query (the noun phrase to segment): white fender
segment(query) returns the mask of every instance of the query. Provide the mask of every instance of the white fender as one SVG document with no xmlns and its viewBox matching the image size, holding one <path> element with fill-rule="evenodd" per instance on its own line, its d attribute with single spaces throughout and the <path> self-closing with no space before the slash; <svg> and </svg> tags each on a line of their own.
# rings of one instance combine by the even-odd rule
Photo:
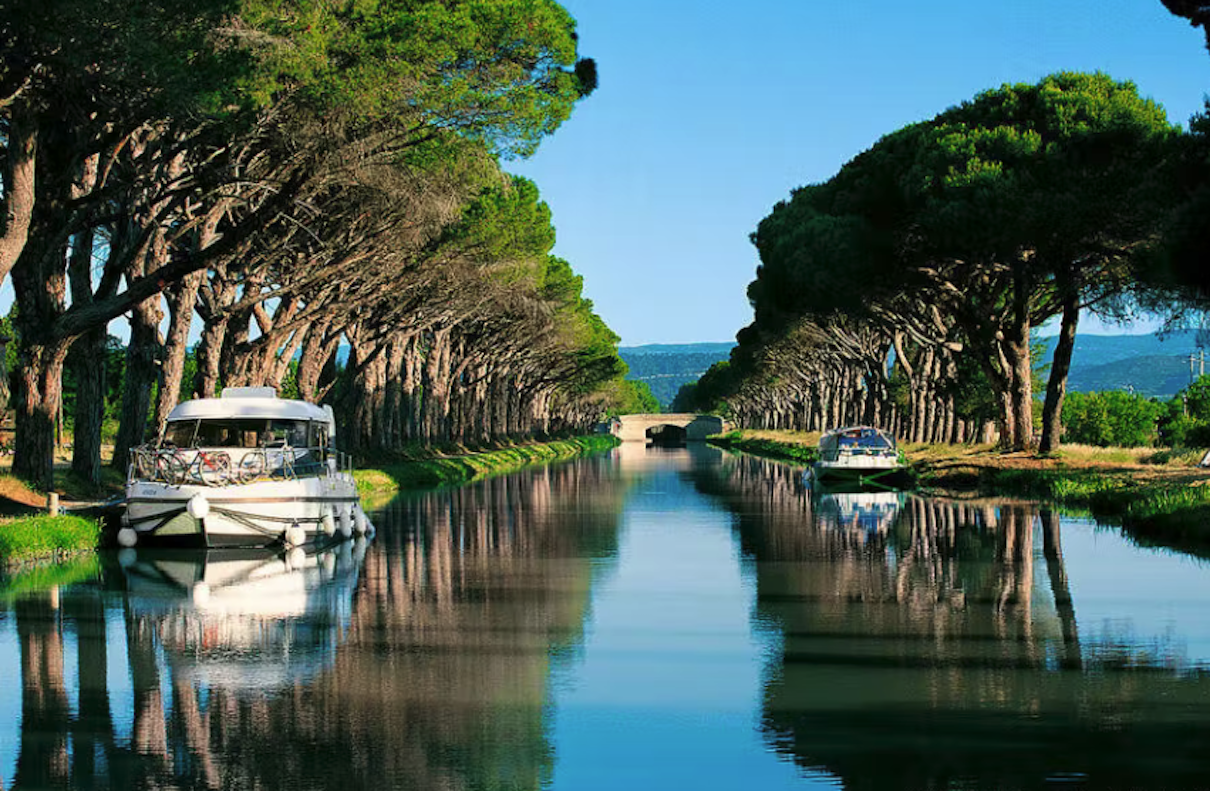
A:
<svg viewBox="0 0 1210 791">
<path fill-rule="evenodd" d="M 353 522 L 351 508 L 347 503 L 340 506 L 339 519 L 339 528 L 341 536 L 346 539 L 352 537 L 353 527 Z"/>
<path fill-rule="evenodd" d="M 201 494 L 196 494 L 187 501 L 186 509 L 190 516 L 199 520 L 204 519 L 210 513 L 210 505 L 206 497 Z"/>
<path fill-rule="evenodd" d="M 305 529 L 296 523 L 285 530 L 283 536 L 284 542 L 291 547 L 300 547 L 305 544 L 307 538 Z"/>
<path fill-rule="evenodd" d="M 138 538 L 136 531 L 132 528 L 128 527 L 123 527 L 118 531 L 117 538 L 118 542 L 122 547 L 131 548 L 136 545 Z"/>
</svg>

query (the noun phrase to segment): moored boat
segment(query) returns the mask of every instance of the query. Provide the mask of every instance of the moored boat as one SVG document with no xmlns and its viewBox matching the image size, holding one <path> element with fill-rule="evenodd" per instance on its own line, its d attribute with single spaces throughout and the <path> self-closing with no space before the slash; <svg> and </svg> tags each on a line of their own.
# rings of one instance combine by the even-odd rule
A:
<svg viewBox="0 0 1210 791">
<path fill-rule="evenodd" d="M 277 397 L 273 388 L 226 388 L 220 398 L 185 401 L 171 411 L 162 434 L 153 443 L 133 449 L 118 540 L 124 546 L 142 545 L 218 547 L 295 546 L 371 533 L 374 528 L 360 506 L 349 457 L 333 447 L 336 428 L 331 408 Z"/>
<path fill-rule="evenodd" d="M 821 482 L 836 481 L 862 483 L 884 483 L 903 473 L 903 466 L 893 437 L 877 428 L 866 426 L 851 426 L 825 433 L 820 440 L 818 448 L 819 456 L 812 468 L 815 478 Z"/>
</svg>

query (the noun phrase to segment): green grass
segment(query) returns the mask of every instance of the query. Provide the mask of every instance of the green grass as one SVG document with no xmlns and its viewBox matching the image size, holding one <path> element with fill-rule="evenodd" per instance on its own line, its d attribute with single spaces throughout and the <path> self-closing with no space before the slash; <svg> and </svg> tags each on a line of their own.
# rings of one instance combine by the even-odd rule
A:
<svg viewBox="0 0 1210 791">
<path fill-rule="evenodd" d="M 730 450 L 735 450 L 770 458 L 789 461 L 808 466 L 818 459 L 817 447 L 800 444 L 788 443 L 766 438 L 747 436 L 742 431 L 733 431 L 728 433 L 712 437 L 707 441 L 713 445 Z"/>
<path fill-rule="evenodd" d="M 448 457 L 409 460 L 385 465 L 377 468 L 356 470 L 354 474 L 360 495 L 378 497 L 400 490 L 437 488 L 441 486 L 462 484 L 476 479 L 521 468 L 603 451 L 616 446 L 619 440 L 609 435 L 594 435 Z"/>
<path fill-rule="evenodd" d="M 101 526 L 97 521 L 76 516 L 57 516 L 39 515 L 0 520 L 0 561 L 6 565 L 44 558 L 52 558 L 96 549 L 101 535 Z"/>
</svg>

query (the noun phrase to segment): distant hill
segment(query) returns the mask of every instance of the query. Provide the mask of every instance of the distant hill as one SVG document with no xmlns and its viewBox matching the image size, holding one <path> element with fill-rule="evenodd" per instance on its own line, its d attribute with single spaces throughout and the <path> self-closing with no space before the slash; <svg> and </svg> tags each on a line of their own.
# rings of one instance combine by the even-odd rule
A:
<svg viewBox="0 0 1210 791">
<path fill-rule="evenodd" d="M 623 357 L 632 356 L 674 354 L 690 354 L 694 353 L 716 355 L 720 355 L 718 359 L 725 359 L 729 356 L 731 349 L 735 347 L 736 342 L 728 342 L 712 343 L 704 342 L 702 343 L 678 344 L 651 344 L 628 347 L 622 347 L 618 350 Z"/>
<path fill-rule="evenodd" d="M 1141 355 L 1100 365 L 1074 366 L 1069 376 L 1069 390 L 1085 392 L 1113 390 L 1128 390 L 1142 395 L 1169 398 L 1190 383 L 1188 355 Z"/>
<path fill-rule="evenodd" d="M 731 343 L 657 344 L 619 348 L 619 354 L 630 369 L 627 379 L 646 382 L 661 405 L 666 409 L 671 403 L 682 385 L 700 378 L 710 366 L 717 362 L 729 359 L 731 349 L 736 345 Z"/>
<path fill-rule="evenodd" d="M 1190 383 L 1189 356 L 1198 352 L 1196 331 L 1173 332 L 1162 338 L 1156 335 L 1077 335 L 1068 387 L 1070 391 L 1088 392 L 1104 390 L 1129 390 L 1143 395 L 1169 398 Z M 1054 338 L 1047 338 L 1048 354 L 1053 351 Z"/>
<path fill-rule="evenodd" d="M 1173 332 L 1162 338 L 1156 335 L 1077 335 L 1068 387 L 1070 391 L 1129 390 L 1143 395 L 1168 398 L 1186 386 L 1190 381 L 1189 355 L 1197 353 L 1197 331 Z M 654 344 L 619 348 L 619 354 L 631 369 L 627 378 L 646 382 L 661 405 L 667 408 L 682 385 L 698 379 L 714 363 L 729 358 L 733 343 Z M 1055 338 L 1046 338 L 1048 359 L 1053 352 Z"/>
</svg>

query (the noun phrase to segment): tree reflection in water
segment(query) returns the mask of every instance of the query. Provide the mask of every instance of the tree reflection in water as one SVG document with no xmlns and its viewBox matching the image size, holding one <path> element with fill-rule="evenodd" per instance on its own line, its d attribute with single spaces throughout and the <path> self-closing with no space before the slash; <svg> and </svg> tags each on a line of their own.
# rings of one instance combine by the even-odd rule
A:
<svg viewBox="0 0 1210 791">
<path fill-rule="evenodd" d="M 397 500 L 375 518 L 380 534 L 361 559 L 346 544 L 334 554 L 234 559 L 230 556 L 126 558 L 125 572 L 114 562 L 103 586 L 78 586 L 59 594 L 27 597 L 15 604 L 23 695 L 15 788 L 540 788 L 553 766 L 547 718 L 551 667 L 579 649 L 593 575 L 615 553 L 622 492 L 606 458 Z M 72 713 L 64 666 L 64 633 L 76 634 L 78 706 Z M 133 709 L 109 714 L 116 700 L 105 679 L 125 675 L 133 687 Z M 118 737 L 123 723 L 130 725 L 130 739 Z M 123 653 L 126 667 L 109 667 Z"/>
<path fill-rule="evenodd" d="M 1063 557 L 1059 513 L 1041 504 L 997 500 L 951 501 L 908 495 L 847 499 L 809 490 L 794 469 L 748 456 L 697 468 L 694 482 L 736 514 L 741 547 L 756 562 L 757 618 L 780 631 L 782 648 L 767 667 L 763 723 L 768 742 L 803 766 L 832 772 L 849 788 L 1037 787 L 1059 779 L 1081 781 L 1097 787 L 1204 788 L 1208 777 L 1203 748 L 1210 734 L 1210 681 L 1203 667 L 1181 662 L 1179 647 L 1140 643 L 1114 630 L 1081 639 Z"/>
</svg>

